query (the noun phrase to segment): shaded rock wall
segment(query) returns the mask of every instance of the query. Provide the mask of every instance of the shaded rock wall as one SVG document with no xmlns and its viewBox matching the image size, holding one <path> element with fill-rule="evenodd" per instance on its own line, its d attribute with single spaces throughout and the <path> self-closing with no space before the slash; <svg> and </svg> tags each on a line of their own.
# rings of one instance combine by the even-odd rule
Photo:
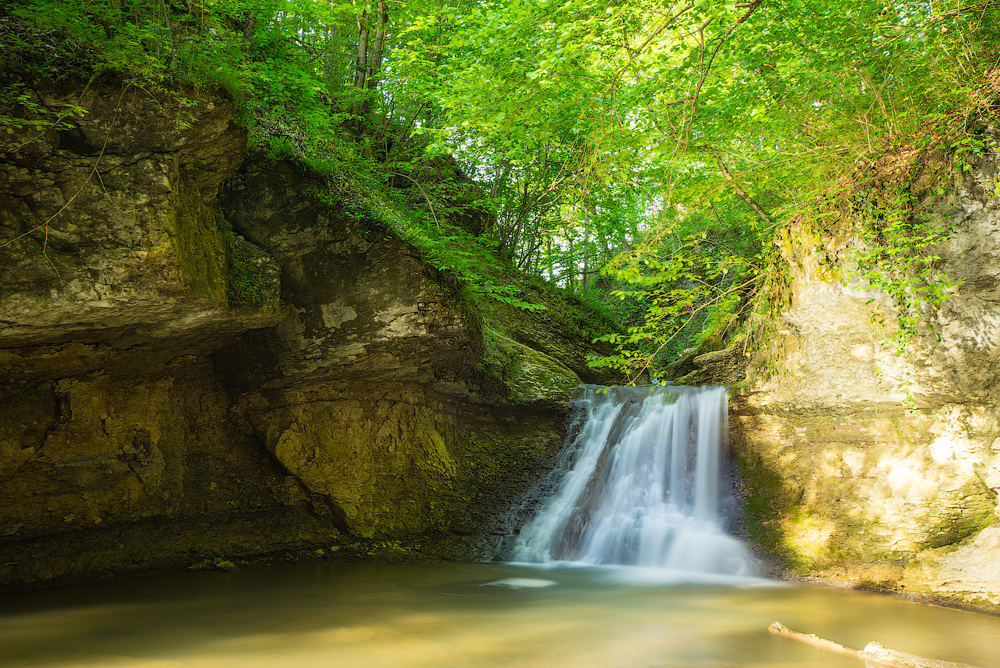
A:
<svg viewBox="0 0 1000 668">
<path fill-rule="evenodd" d="M 189 92 L 193 106 L 128 88 L 82 83 L 35 87 L 36 100 L 55 109 L 67 101 L 89 110 L 64 130 L 6 137 L 0 151 L 0 532 L 0 587 L 314 551 L 366 556 L 377 548 L 391 558 L 485 555 L 503 527 L 502 512 L 552 458 L 561 442 L 567 397 L 586 349 L 566 364 L 554 359 L 567 348 L 564 338 L 540 333 L 523 367 L 541 366 L 563 379 L 559 398 L 510 377 L 502 383 L 481 376 L 484 320 L 448 280 L 423 263 L 415 250 L 369 222 L 355 220 L 315 201 L 307 194 L 317 181 L 291 165 L 244 159 L 245 137 L 230 121 L 231 104 Z"/>
<path fill-rule="evenodd" d="M 5 136 L 0 158 L 0 455 L 0 583 L 6 585 L 191 563 L 194 558 L 237 543 L 242 554 L 301 544 L 302 527 L 284 531 L 278 515 L 289 513 L 287 475 L 232 421 L 231 402 L 208 353 L 248 330 L 272 325 L 281 319 L 275 297 L 251 311 L 229 308 L 233 235 L 212 204 L 223 180 L 233 175 L 242 157 L 245 135 L 230 124 L 231 103 L 197 95 L 191 108 L 129 87 L 68 84 L 35 88 L 36 100 L 56 111 L 66 102 L 86 108 L 89 113 L 68 119 L 70 128 Z M 269 544 L 253 546 L 248 537 L 228 530 L 239 519 L 276 532 Z M 269 259 L 257 268 L 264 278 L 278 270 Z M 337 535 L 317 524 L 319 534 Z"/>
<path fill-rule="evenodd" d="M 482 326 L 452 284 L 421 261 L 417 251 L 368 222 L 352 219 L 300 194 L 317 184 L 291 166 L 250 160 L 228 185 L 221 205 L 235 229 L 276 258 L 282 268 L 282 299 L 288 315 L 277 327 L 248 334 L 235 345 L 216 354 L 217 364 L 235 379 L 236 406 L 274 457 L 313 494 L 324 499 L 347 532 L 360 537 L 403 538 L 438 532 L 475 535 L 483 527 L 485 508 L 501 512 L 486 485 L 503 487 L 504 469 L 520 490 L 530 481 L 526 473 L 550 457 L 560 440 L 565 407 L 552 411 L 549 394 L 535 395 L 524 381 L 507 388 L 507 396 L 490 389 L 475 368 L 483 356 Z M 519 355 L 550 359 L 543 342 Z M 564 375 L 579 383 L 576 373 L 564 367 Z"/>
<path fill-rule="evenodd" d="M 1000 422 L 996 402 L 1000 378 L 995 372 L 1000 358 L 1000 213 L 994 187 L 1000 158 L 992 153 L 969 172 L 945 173 L 946 198 L 935 197 L 925 188 L 915 214 L 955 225 L 952 238 L 934 250 L 941 258 L 937 266 L 958 286 L 941 308 L 924 310 L 931 328 L 918 334 L 907 353 L 899 354 L 890 339 L 896 331 L 895 308 L 888 296 L 855 277 L 856 252 L 864 243 L 846 216 L 821 231 L 804 223 L 788 230 L 781 246 L 790 271 L 790 305 L 779 323 L 779 341 L 769 355 L 775 371 L 766 382 L 759 381 L 734 402 L 733 441 L 753 490 L 749 505 L 758 542 L 783 555 L 796 574 L 987 606 L 1000 606 L 1000 576 L 994 569 L 974 571 L 973 564 L 1000 558 L 995 548 L 997 492 L 1000 487 Z M 919 192 L 922 177 L 941 167 L 930 160 L 911 182 L 912 192 Z"/>
</svg>

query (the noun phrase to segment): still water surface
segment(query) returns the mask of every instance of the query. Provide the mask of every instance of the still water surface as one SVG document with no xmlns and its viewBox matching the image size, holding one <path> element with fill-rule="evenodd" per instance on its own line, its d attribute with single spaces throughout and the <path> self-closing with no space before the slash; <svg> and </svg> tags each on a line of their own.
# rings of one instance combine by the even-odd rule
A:
<svg viewBox="0 0 1000 668">
<path fill-rule="evenodd" d="M 899 650 L 991 668 L 1000 666 L 1000 617 L 922 605 L 887 596 L 829 588 L 784 585 L 748 580 L 729 580 L 730 584 L 671 582 L 669 575 L 622 568 L 530 567 L 501 564 L 444 564 L 393 566 L 310 564 L 247 570 L 235 573 L 186 573 L 0 595 L 0 666 L 257 668 L 262 666 L 341 667 L 522 666 L 526 667 L 861 666 L 857 660 L 826 654 L 789 640 L 770 636 L 766 629 L 773 620 L 859 649 L 872 639 Z"/>
</svg>

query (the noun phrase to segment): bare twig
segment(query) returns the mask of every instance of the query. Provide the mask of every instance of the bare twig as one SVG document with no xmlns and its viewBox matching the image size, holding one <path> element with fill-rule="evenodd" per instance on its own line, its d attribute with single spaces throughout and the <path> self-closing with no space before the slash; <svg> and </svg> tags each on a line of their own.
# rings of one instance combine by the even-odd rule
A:
<svg viewBox="0 0 1000 668">
<path fill-rule="evenodd" d="M 407 179 L 416 185 L 430 208 L 430 212 L 437 228 L 440 229 L 440 222 L 437 217 L 431 200 L 422 186 L 417 180 L 405 174 L 397 172 L 386 172 L 390 175 L 402 177 Z"/>
<path fill-rule="evenodd" d="M 715 153 L 718 166 L 723 175 L 739 198 L 745 202 L 764 222 L 769 224 L 773 222 L 768 214 L 742 187 L 731 174 L 724 163 L 720 154 L 716 150 Z"/>
</svg>

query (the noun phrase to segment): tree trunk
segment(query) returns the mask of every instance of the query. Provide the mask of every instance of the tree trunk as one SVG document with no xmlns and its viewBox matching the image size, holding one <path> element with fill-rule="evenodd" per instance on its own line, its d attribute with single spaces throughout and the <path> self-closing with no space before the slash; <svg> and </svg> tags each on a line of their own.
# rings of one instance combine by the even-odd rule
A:
<svg viewBox="0 0 1000 668">
<path fill-rule="evenodd" d="M 388 22 L 387 9 L 385 0 L 379 0 L 378 5 L 377 26 L 374 39 L 371 43 L 370 53 L 366 62 L 366 88 L 373 91 L 377 87 L 383 57 L 387 23 Z"/>
<path fill-rule="evenodd" d="M 554 283 L 555 277 L 553 268 L 554 264 L 553 260 L 552 241 L 551 235 L 548 235 L 546 242 L 546 261 L 549 281 Z"/>
<path fill-rule="evenodd" d="M 245 53 L 248 51 L 256 31 L 257 19 L 257 15 L 255 11 L 249 11 L 244 24 L 241 45 L 241 50 Z"/>
<path fill-rule="evenodd" d="M 574 241 L 573 234 L 571 233 L 567 235 L 568 242 L 567 247 L 567 286 L 570 290 L 575 289 L 577 269 L 574 254 Z"/>
<path fill-rule="evenodd" d="M 583 264 L 582 287 L 583 294 L 586 295 L 589 290 L 589 242 L 590 238 L 589 215 L 589 210 L 585 201 L 583 205 L 584 211 L 584 229 L 583 252 Z"/>
<path fill-rule="evenodd" d="M 324 78 L 331 87 L 340 83 L 343 72 L 341 68 L 345 65 L 337 58 L 338 43 L 341 33 L 341 26 L 332 20 L 326 26 L 326 43 L 323 48 Z M 331 10 L 335 10 L 336 0 L 328 0 Z"/>
<path fill-rule="evenodd" d="M 357 18 L 358 36 L 358 44 L 354 84 L 355 88 L 364 89 L 368 63 L 369 31 L 368 21 L 370 9 L 370 3 L 368 3 L 365 8 Z"/>
</svg>

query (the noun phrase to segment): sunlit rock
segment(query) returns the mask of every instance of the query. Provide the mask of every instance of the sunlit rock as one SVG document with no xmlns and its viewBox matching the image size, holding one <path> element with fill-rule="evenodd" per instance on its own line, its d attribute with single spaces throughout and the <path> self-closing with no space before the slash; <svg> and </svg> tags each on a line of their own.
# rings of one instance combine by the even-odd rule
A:
<svg viewBox="0 0 1000 668">
<path fill-rule="evenodd" d="M 786 232 L 780 243 L 789 267 L 789 305 L 779 320 L 778 336 L 767 356 L 775 362 L 771 375 L 757 378 L 735 402 L 733 440 L 751 489 L 749 506 L 757 541 L 785 559 L 786 568 L 802 576 L 982 604 L 998 603 L 983 592 L 998 588 L 987 564 L 1000 558 L 995 539 L 999 477 L 995 444 L 1000 436 L 997 407 L 1000 390 L 1000 248 L 992 241 L 1000 232 L 1000 207 L 987 186 L 998 168 L 992 155 L 967 174 L 953 175 L 953 194 L 935 201 L 927 196 L 916 212 L 954 225 L 954 236 L 932 251 L 942 257 L 937 265 L 954 285 L 940 309 L 924 309 L 928 325 L 911 340 L 908 352 L 900 355 L 891 339 L 898 332 L 893 301 L 852 274 L 854 250 L 863 243 L 851 225 L 835 221 L 821 234 L 804 222 Z"/>
</svg>

